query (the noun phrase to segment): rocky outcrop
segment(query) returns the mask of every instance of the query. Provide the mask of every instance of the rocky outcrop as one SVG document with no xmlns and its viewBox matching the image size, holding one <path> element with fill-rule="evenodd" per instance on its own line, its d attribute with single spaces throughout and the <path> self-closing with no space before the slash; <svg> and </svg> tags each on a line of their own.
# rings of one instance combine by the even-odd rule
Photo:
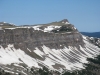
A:
<svg viewBox="0 0 100 75">
<path fill-rule="evenodd" d="M 82 45 L 84 44 L 82 40 L 82 36 L 77 30 L 71 29 L 74 27 L 70 25 L 65 24 L 67 25 L 63 25 L 59 28 L 56 28 L 52 30 L 49 32 L 45 32 L 40 30 L 36 30 L 33 28 L 32 27 L 28 28 L 29 27 L 24 28 L 24 27 L 12 29 L 8 28 L 9 29 L 5 28 L 7 29 L 0 30 L 0 45 L 3 45 L 14 44 L 14 45 L 17 49 L 17 46 L 22 49 L 23 47 L 24 49 L 28 48 L 32 50 L 36 47 L 40 47 L 44 45 L 52 49 L 55 48 L 53 49 L 57 49 L 64 48 L 64 46 L 75 46 L 77 47 L 78 45 Z M 43 27 L 42 25 L 41 27 Z M 63 46 L 60 46 L 61 45 Z"/>
</svg>

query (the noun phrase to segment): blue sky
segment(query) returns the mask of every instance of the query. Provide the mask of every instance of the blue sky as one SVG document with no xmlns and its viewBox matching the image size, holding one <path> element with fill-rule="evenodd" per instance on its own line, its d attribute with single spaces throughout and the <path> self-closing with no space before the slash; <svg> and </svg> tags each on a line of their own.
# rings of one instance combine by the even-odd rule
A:
<svg viewBox="0 0 100 75">
<path fill-rule="evenodd" d="M 59 21 L 63 19 L 68 19 L 70 23 L 72 23 L 79 31 L 90 32 L 95 32 L 100 31 L 100 0 L 0 0 L 0 21 L 3 21 L 16 24 L 17 25 L 35 24 L 49 23 L 55 21 Z"/>
</svg>

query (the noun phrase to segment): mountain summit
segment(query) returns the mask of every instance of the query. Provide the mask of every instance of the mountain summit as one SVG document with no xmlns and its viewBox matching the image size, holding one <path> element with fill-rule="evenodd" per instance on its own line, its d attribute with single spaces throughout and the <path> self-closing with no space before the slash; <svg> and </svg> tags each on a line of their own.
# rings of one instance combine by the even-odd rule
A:
<svg viewBox="0 0 100 75">
<path fill-rule="evenodd" d="M 59 22 L 54 22 L 47 24 L 36 25 L 30 26 L 10 26 L 4 27 L 0 26 L 2 28 L 0 31 L 0 66 L 3 70 L 12 74 L 12 75 L 16 75 L 20 73 L 23 75 L 32 75 L 31 72 L 32 69 L 38 70 L 43 67 L 45 67 L 50 70 L 62 72 L 64 70 L 71 71 L 76 70 L 80 70 L 84 68 L 85 68 L 83 64 L 84 63 L 88 63 L 87 59 L 88 57 L 93 58 L 93 57 L 98 55 L 100 50 L 100 48 L 99 48 L 89 41 L 89 39 L 85 36 L 80 33 L 73 25 L 69 23 L 67 19 L 65 19 Z"/>
<path fill-rule="evenodd" d="M 70 22 L 66 19 L 64 19 L 59 22 L 64 22 L 64 23 L 68 22 L 68 23 Z"/>
</svg>

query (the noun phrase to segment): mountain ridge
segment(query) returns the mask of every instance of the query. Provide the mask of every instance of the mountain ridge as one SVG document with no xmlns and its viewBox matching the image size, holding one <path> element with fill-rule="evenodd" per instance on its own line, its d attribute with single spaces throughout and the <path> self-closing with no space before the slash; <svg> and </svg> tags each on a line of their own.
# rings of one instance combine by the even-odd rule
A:
<svg viewBox="0 0 100 75">
<path fill-rule="evenodd" d="M 100 31 L 98 32 L 81 32 L 82 34 L 90 37 L 95 37 L 100 38 Z"/>
</svg>

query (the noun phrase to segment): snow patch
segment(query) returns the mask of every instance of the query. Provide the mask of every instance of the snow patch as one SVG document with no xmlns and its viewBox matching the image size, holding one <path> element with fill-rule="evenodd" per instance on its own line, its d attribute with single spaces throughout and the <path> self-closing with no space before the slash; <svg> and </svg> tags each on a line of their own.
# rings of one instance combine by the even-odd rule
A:
<svg viewBox="0 0 100 75">
<path fill-rule="evenodd" d="M 86 40 L 87 40 L 87 37 L 84 35 L 82 35 L 83 39 Z"/>
<path fill-rule="evenodd" d="M 65 24 L 71 24 L 69 22 L 65 22 Z"/>
<path fill-rule="evenodd" d="M 34 30 L 42 30 L 38 27 L 42 27 L 40 26 L 33 26 Z"/>
<path fill-rule="evenodd" d="M 44 30 L 44 32 L 49 32 L 56 28 L 60 28 L 62 26 L 58 26 L 50 25 L 52 26 L 47 26 Z"/>
<path fill-rule="evenodd" d="M 12 29 L 10 30 L 17 29 L 15 27 L 13 28 L 4 28 L 7 29 Z"/>
<path fill-rule="evenodd" d="M 33 52 L 31 50 L 27 48 L 28 51 L 31 52 Z"/>
<path fill-rule="evenodd" d="M 11 64 L 11 63 L 23 63 L 23 62 L 28 65 L 29 67 L 34 66 L 34 67 L 39 67 L 35 59 L 26 54 L 25 53 L 24 51 L 22 51 L 21 49 L 15 49 L 13 45 L 8 45 L 8 47 L 4 49 L 2 46 L 0 46 L 1 48 L 0 48 L 0 56 L 2 57 L 0 58 L 0 64 L 5 64 L 6 65 L 6 64 Z M 21 59 L 22 61 L 18 60 Z M 12 49 L 14 49 L 12 50 Z M 22 61 L 24 61 L 22 62 Z"/>
<path fill-rule="evenodd" d="M 75 26 L 74 29 L 76 30 Z"/>
</svg>

